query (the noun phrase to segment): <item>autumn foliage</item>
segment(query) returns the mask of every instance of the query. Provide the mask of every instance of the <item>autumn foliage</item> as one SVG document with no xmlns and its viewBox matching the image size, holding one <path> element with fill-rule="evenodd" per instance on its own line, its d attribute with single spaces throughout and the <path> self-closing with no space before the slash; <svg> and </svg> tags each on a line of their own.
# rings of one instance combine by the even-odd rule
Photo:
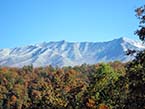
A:
<svg viewBox="0 0 145 109">
<path fill-rule="evenodd" d="M 36 68 L 33 68 L 33 66 L 25 66 L 22 68 L 0 68 L 0 109 L 110 109 L 113 107 L 117 107 L 121 101 L 114 103 L 119 97 L 123 90 L 124 86 L 122 88 L 122 83 L 120 78 L 123 78 L 124 72 L 124 64 L 117 62 L 113 62 L 115 63 L 105 64 L 103 63 L 95 65 L 86 65 L 86 64 L 79 66 L 71 67 L 57 68 L 53 68 L 52 66 Z"/>
</svg>

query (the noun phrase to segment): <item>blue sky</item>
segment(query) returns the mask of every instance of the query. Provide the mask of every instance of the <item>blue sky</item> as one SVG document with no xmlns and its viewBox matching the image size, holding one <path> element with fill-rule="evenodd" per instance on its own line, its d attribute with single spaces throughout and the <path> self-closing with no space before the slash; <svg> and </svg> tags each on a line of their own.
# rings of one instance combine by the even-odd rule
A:
<svg viewBox="0 0 145 109">
<path fill-rule="evenodd" d="M 129 38 L 136 39 L 136 36 L 134 36 L 134 32 L 138 26 L 138 21 L 135 16 L 134 9 L 144 4 L 145 4 L 145 0 L 0 0 L 0 48 L 10 48 L 18 46 L 21 46 L 29 44 L 33 44 L 45 41 L 57 41 L 61 40 L 82 42 L 80 41 L 92 41 L 94 42 L 111 40 L 115 38 L 124 37 L 124 36 Z"/>
</svg>

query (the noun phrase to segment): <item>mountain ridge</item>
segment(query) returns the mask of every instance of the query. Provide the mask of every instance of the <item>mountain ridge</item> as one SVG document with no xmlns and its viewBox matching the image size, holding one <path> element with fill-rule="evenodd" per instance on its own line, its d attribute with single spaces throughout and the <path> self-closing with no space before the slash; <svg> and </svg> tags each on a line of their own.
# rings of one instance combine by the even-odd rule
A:
<svg viewBox="0 0 145 109">
<path fill-rule="evenodd" d="M 71 66 L 80 65 L 84 63 L 90 64 L 94 64 L 100 62 L 108 62 L 118 60 L 124 62 L 126 62 L 132 59 L 132 57 L 129 57 L 125 55 L 125 51 L 129 48 L 130 49 L 144 49 L 145 47 L 145 46 L 140 43 L 140 42 L 129 39 L 125 37 L 120 38 L 109 41 L 101 42 L 68 42 L 64 40 L 60 41 L 56 41 L 37 43 L 37 44 L 20 47 L 1 49 L 0 50 L 0 66 L 19 67 L 21 67 L 25 65 L 29 65 L 33 64 L 36 67 L 49 65 L 62 67 L 63 66 Z"/>
</svg>

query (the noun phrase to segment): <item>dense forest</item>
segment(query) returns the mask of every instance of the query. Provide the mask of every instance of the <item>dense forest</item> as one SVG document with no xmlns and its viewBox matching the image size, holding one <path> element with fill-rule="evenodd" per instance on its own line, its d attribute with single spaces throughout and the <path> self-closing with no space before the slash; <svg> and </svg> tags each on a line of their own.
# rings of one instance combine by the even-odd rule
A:
<svg viewBox="0 0 145 109">
<path fill-rule="evenodd" d="M 117 61 L 115 62 L 106 64 L 102 63 L 94 65 L 90 65 L 84 64 L 82 66 L 70 67 L 58 68 L 54 68 L 50 66 L 47 67 L 33 68 L 33 66 L 26 66 L 22 68 L 8 68 L 6 67 L 0 68 L 0 109 L 65 109 L 63 108 L 70 109 L 88 109 L 90 108 L 95 109 L 97 108 L 102 109 L 106 109 L 117 108 L 122 107 L 127 96 L 126 95 L 128 90 L 128 85 L 123 83 L 126 83 L 125 74 L 125 69 L 124 66 L 126 65 L 121 63 Z"/>
<path fill-rule="evenodd" d="M 126 63 L 122 63 L 118 61 L 107 63 L 101 63 L 94 65 L 90 65 L 84 64 L 80 66 L 71 67 L 55 68 L 51 66 L 35 68 L 31 65 L 32 66 L 25 66 L 22 68 L 16 68 L 0 67 L 0 109 L 145 109 L 145 50 L 139 51 L 132 50 L 128 50 L 126 54 L 131 55 L 136 57 L 130 62 Z M 145 19 L 145 6 L 136 9 L 137 16 L 140 21 L 139 28 L 135 33 L 144 44 L 145 41 L 145 25 L 144 27 Z"/>
<path fill-rule="evenodd" d="M 84 64 L 80 66 L 71 67 L 55 68 L 51 66 L 35 68 L 32 66 L 25 66 L 22 68 L 15 68 L 1 67 L 0 70 L 0 109 L 133 109 L 128 107 L 132 102 L 130 97 L 136 97 L 133 95 L 130 96 L 130 84 L 135 84 L 135 79 L 141 79 L 132 74 L 129 76 L 134 76 L 136 77 L 131 77 L 132 81 L 129 81 L 129 77 L 127 71 L 130 72 L 131 70 L 143 70 L 143 74 L 145 70 L 141 65 L 137 66 L 133 66 L 133 62 L 127 63 L 122 63 L 116 60 L 115 62 L 95 64 L 96 65 L 90 65 Z M 144 109 L 143 104 L 140 108 L 133 108 L 136 109 Z M 144 95 L 141 99 L 144 105 Z M 131 93 L 132 94 L 140 94 L 140 92 Z M 126 66 L 132 65 L 131 69 Z M 143 93 L 144 93 L 144 89 L 140 89 Z M 145 83 L 145 79 L 141 82 Z M 133 91 L 137 91 L 136 89 Z"/>
</svg>

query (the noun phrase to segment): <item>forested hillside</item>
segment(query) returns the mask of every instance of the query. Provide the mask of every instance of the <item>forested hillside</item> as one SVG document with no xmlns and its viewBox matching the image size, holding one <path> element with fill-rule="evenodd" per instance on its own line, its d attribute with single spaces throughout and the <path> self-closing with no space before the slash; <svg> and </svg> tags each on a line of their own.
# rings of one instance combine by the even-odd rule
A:
<svg viewBox="0 0 145 109">
<path fill-rule="evenodd" d="M 124 101 L 127 96 L 126 96 L 128 89 L 128 84 L 126 84 L 125 74 L 125 65 L 121 63 L 116 61 L 116 62 L 106 64 L 102 63 L 94 65 L 89 65 L 83 64 L 82 66 L 70 67 L 58 68 L 54 68 L 50 66 L 47 67 L 33 68 L 33 66 L 26 66 L 22 68 L 5 68 L 7 67 L 0 68 L 0 109 L 97 109 L 97 108 L 101 109 L 122 108 L 124 105 Z"/>
</svg>

